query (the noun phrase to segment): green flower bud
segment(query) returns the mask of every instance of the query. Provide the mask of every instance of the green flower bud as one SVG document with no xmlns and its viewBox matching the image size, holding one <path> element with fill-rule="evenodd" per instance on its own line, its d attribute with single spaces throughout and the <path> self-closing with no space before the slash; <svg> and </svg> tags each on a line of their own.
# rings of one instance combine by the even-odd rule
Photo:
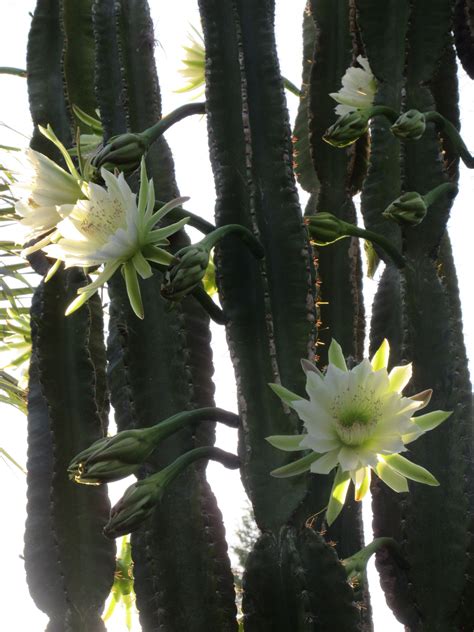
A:
<svg viewBox="0 0 474 632">
<path fill-rule="evenodd" d="M 97 485 L 103 483 L 115 481 L 135 473 L 146 458 L 153 450 L 156 444 L 157 427 L 143 429 L 134 429 L 121 432 L 112 437 L 98 440 L 88 448 L 77 455 L 71 462 L 68 468 L 69 477 L 77 483 Z"/>
<path fill-rule="evenodd" d="M 112 509 L 109 521 L 104 528 L 104 534 L 110 538 L 115 538 L 126 534 L 136 530 L 151 514 L 163 495 L 168 481 L 163 475 L 168 468 L 164 470 L 137 482 L 127 488 L 123 496 Z"/>
<path fill-rule="evenodd" d="M 415 226 L 421 223 L 425 217 L 427 212 L 427 206 L 424 197 L 416 192 L 407 192 L 400 196 L 389 205 L 382 214 L 385 218 L 390 219 L 400 224 Z"/>
<path fill-rule="evenodd" d="M 347 146 L 357 141 L 361 136 L 367 132 L 371 110 L 369 108 L 352 111 L 346 114 L 337 119 L 335 123 L 327 129 L 322 139 L 332 146 L 340 148 Z"/>
<path fill-rule="evenodd" d="M 338 240 L 348 236 L 347 229 L 347 223 L 339 219 L 331 213 L 321 212 L 304 220 L 306 224 L 311 238 L 317 245 L 322 246 L 328 245 Z"/>
<path fill-rule="evenodd" d="M 115 167 L 124 172 L 132 172 L 140 167 L 141 159 L 146 153 L 149 147 L 149 142 L 145 134 L 137 133 L 126 133 L 110 138 L 105 146 L 96 153 L 92 160 L 93 166 L 97 168 L 105 166 L 109 169 Z"/>
<path fill-rule="evenodd" d="M 170 265 L 165 275 L 161 290 L 164 297 L 169 300 L 179 300 L 194 289 L 204 278 L 209 264 L 210 250 L 203 242 L 188 246 L 176 253 L 177 262 Z"/>
<path fill-rule="evenodd" d="M 391 127 L 391 130 L 394 135 L 405 140 L 417 140 L 421 138 L 425 131 L 426 127 L 426 122 L 425 115 L 417 110 L 411 109 L 401 115 Z"/>
<path fill-rule="evenodd" d="M 172 463 L 162 470 L 142 480 L 138 481 L 129 487 L 116 505 L 112 508 L 109 521 L 104 528 L 104 534 L 111 539 L 134 531 L 140 527 L 144 520 L 150 517 L 156 506 L 161 500 L 169 484 L 192 463 L 199 459 L 211 459 L 219 462 L 231 469 L 239 469 L 240 461 L 238 457 L 211 446 L 205 446 L 188 451 L 183 454 Z"/>
</svg>

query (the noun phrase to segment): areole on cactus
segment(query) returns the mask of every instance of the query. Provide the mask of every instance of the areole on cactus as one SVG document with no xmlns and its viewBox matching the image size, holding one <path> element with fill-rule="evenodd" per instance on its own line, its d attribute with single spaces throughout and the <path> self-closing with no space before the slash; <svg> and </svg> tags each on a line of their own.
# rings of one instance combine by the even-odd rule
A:
<svg viewBox="0 0 474 632">
<path fill-rule="evenodd" d="M 163 117 L 152 44 L 155 40 L 147 0 L 38 1 L 29 38 L 27 78 L 35 133 L 25 159 L 29 171 L 11 187 L 19 221 L 29 232 L 25 252 L 43 273 L 56 260 L 34 292 L 31 308 L 32 346 L 29 385 L 28 515 L 25 538 L 25 561 L 31 594 L 57 630 L 103 632 L 102 610 L 117 571 L 111 538 L 132 532 L 130 546 L 121 556 L 134 575 L 124 578 L 124 596 L 135 590 L 142 631 L 245 632 L 369 632 L 373 629 L 365 571 L 368 557 L 376 551 L 391 607 L 409 632 L 474 629 L 472 598 L 472 408 L 456 281 L 445 227 L 456 190 L 456 158 L 472 167 L 473 159 L 457 129 L 450 3 L 308 0 L 304 16 L 304 71 L 301 91 L 280 74 L 274 28 L 274 0 L 198 0 L 203 33 L 188 46 L 184 90 L 205 85 L 205 102 L 181 105 Z M 215 224 L 183 209 L 166 132 L 193 114 L 206 115 L 215 191 Z M 237 619 L 234 584 L 221 515 L 204 473 L 208 459 L 239 470 L 260 531 L 244 568 L 241 624 Z M 239 416 L 215 407 L 209 316 L 225 327 L 238 390 Z M 301 98 L 297 129 L 302 137 L 311 196 L 304 216 L 297 196 L 285 88 Z M 367 360 L 359 237 L 371 243 L 371 259 L 385 262 L 374 302 Z M 360 504 L 345 498 L 352 483 L 356 502 L 372 491 L 375 542 L 364 548 Z M 239 457 L 214 447 L 214 423 L 219 421 L 239 430 Z M 105 484 L 131 474 L 138 478 L 111 510 Z M 205 280 L 213 250 L 220 305 L 206 293 Z M 107 436 L 109 398 L 113 406 L 118 433 Z M 205 235 L 192 243 L 184 228 L 196 227 Z M 360 190 L 362 221 L 357 220 L 353 198 Z"/>
</svg>

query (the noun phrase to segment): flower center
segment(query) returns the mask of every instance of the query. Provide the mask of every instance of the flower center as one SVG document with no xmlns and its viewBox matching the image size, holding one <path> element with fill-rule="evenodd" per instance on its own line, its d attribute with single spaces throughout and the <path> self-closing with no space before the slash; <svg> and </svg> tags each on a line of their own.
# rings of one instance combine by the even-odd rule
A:
<svg viewBox="0 0 474 632">
<path fill-rule="evenodd" d="M 336 397 L 333 406 L 333 412 L 335 424 L 335 429 L 340 439 L 344 444 L 352 446 L 361 445 L 371 437 L 377 425 L 381 411 L 381 401 L 374 397 L 374 392 L 366 389 L 362 389 L 345 398 Z"/>
</svg>

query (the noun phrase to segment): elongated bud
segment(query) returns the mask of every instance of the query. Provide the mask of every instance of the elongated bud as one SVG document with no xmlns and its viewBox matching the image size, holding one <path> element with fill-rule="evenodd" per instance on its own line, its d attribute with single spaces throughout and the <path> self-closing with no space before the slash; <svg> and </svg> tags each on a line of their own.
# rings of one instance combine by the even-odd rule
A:
<svg viewBox="0 0 474 632">
<path fill-rule="evenodd" d="M 238 416 L 220 408 L 206 407 L 176 414 L 154 426 L 147 428 L 122 431 L 115 436 L 98 440 L 88 448 L 77 455 L 71 462 L 68 469 L 69 477 L 78 483 L 95 485 L 108 482 L 112 482 L 136 473 L 144 461 L 162 441 L 186 425 L 206 421 L 220 421 L 231 427 L 237 428 L 239 424 Z"/>
<path fill-rule="evenodd" d="M 338 118 L 336 122 L 326 130 L 322 140 L 333 146 L 340 148 L 345 147 L 357 141 L 361 136 L 367 132 L 371 109 L 369 108 L 350 112 Z"/>
<path fill-rule="evenodd" d="M 407 192 L 402 195 L 391 203 L 382 214 L 385 218 L 390 219 L 400 224 L 415 226 L 421 223 L 425 217 L 427 212 L 427 207 L 423 196 L 416 192 Z"/>
<path fill-rule="evenodd" d="M 111 539 L 134 531 L 140 527 L 144 520 L 150 517 L 156 506 L 161 500 L 168 486 L 180 473 L 197 460 L 202 458 L 216 460 L 231 469 L 237 469 L 240 464 L 239 457 L 210 446 L 206 446 L 192 450 L 180 456 L 171 464 L 157 473 L 135 483 L 129 487 L 116 505 L 112 508 L 109 521 L 104 528 L 104 534 Z"/>
<path fill-rule="evenodd" d="M 330 213 L 325 212 L 321 212 L 304 220 L 311 238 L 317 245 L 322 246 L 328 245 L 338 240 L 348 236 L 347 227 L 346 223 Z"/>
<path fill-rule="evenodd" d="M 107 144 L 95 154 L 92 160 L 92 164 L 97 168 L 104 166 L 117 168 L 121 171 L 126 172 L 132 172 L 140 167 L 140 163 L 142 158 L 146 153 L 149 147 L 149 143 L 146 136 L 140 133 L 126 133 L 111 138 Z"/>
<path fill-rule="evenodd" d="M 391 127 L 391 132 L 396 136 L 405 140 L 417 140 L 421 138 L 425 131 L 426 127 L 426 119 L 424 114 L 415 109 L 411 109 L 401 115 Z"/>
</svg>

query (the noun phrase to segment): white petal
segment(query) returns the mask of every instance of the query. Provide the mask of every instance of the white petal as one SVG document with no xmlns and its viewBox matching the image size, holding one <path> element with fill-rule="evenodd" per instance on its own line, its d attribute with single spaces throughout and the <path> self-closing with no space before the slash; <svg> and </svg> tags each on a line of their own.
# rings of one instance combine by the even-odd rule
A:
<svg viewBox="0 0 474 632">
<path fill-rule="evenodd" d="M 316 437 L 309 434 L 305 434 L 301 442 L 301 449 L 310 449 L 315 452 L 322 453 L 336 449 L 341 446 L 341 442 L 337 436 L 324 438 L 322 437 Z"/>
<path fill-rule="evenodd" d="M 339 450 L 333 450 L 318 458 L 318 459 L 311 464 L 310 471 L 314 473 L 324 474 L 328 474 L 338 463 L 338 454 Z"/>
<path fill-rule="evenodd" d="M 359 456 L 356 451 L 349 447 L 345 446 L 339 450 L 338 459 L 339 462 L 343 471 L 348 471 L 357 469 L 360 465 L 360 461 Z"/>
</svg>

